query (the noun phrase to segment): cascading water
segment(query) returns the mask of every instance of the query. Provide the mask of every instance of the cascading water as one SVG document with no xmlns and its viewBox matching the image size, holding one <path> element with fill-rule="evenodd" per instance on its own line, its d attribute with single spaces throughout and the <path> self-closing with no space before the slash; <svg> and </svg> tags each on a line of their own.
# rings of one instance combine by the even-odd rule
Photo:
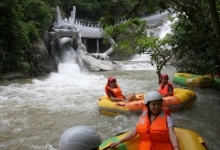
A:
<svg viewBox="0 0 220 150">
<path fill-rule="evenodd" d="M 58 46 L 59 44 L 59 49 L 60 51 L 58 56 L 60 57 L 59 60 L 61 63 L 70 62 L 76 62 L 76 56 L 77 58 L 76 54 L 77 56 L 76 51 L 77 49 L 74 50 L 73 46 L 72 48 L 73 39 L 69 38 L 61 38 L 60 40 L 59 38 Z"/>
<path fill-rule="evenodd" d="M 121 70 L 112 70 L 105 72 L 91 72 L 81 71 L 75 60 L 75 55 L 74 50 L 70 49 L 63 56 L 63 62 L 59 63 L 58 69 L 58 73 L 52 73 L 46 77 L 40 77 L 33 79 L 19 79 L 12 81 L 2 81 L 0 84 L 0 126 L 0 149 L 5 150 L 12 149 L 25 150 L 57 150 L 60 137 L 63 132 L 68 128 L 79 125 L 87 125 L 99 132 L 103 140 L 112 137 L 121 132 L 128 131 L 134 128 L 139 116 L 134 115 L 130 116 L 121 116 L 113 117 L 101 115 L 98 111 L 97 106 L 97 102 L 100 96 L 104 95 L 104 87 L 109 76 L 115 76 L 122 89 L 124 94 L 133 93 L 142 93 L 157 89 L 157 77 L 154 67 L 150 66 L 149 62 L 149 56 L 145 54 L 134 56 L 133 61 L 118 62 L 122 65 Z M 220 132 L 219 128 L 220 120 L 218 115 L 220 111 L 220 106 L 217 105 L 219 98 L 219 93 L 210 89 L 191 88 L 197 92 L 197 100 L 190 109 L 172 114 L 173 120 L 176 126 L 193 130 L 199 133 L 204 139 L 210 150 L 217 150 L 220 146 Z M 176 71 L 174 67 L 168 66 L 162 70 L 169 75 L 172 82 L 172 76 Z"/>
</svg>

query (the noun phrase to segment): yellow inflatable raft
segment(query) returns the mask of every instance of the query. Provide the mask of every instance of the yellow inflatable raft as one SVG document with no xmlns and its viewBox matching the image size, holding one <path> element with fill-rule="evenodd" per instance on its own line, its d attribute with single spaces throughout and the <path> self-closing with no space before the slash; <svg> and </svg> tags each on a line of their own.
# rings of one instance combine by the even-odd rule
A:
<svg viewBox="0 0 220 150">
<path fill-rule="evenodd" d="M 116 116 L 114 115 L 125 114 L 129 115 L 132 114 L 137 113 L 141 113 L 144 107 L 145 107 L 144 102 L 144 98 L 145 94 L 138 94 L 135 96 L 141 100 L 133 101 L 128 103 L 122 102 L 112 102 L 107 96 L 103 96 L 100 98 L 99 99 L 98 104 L 98 108 L 99 112 L 105 115 Z M 193 104 L 196 100 L 197 97 L 194 91 L 188 89 L 180 88 L 175 88 L 174 91 L 174 95 L 172 96 L 164 97 L 163 100 L 163 106 L 165 107 L 169 107 L 171 112 L 178 111 L 187 108 Z"/>
<path fill-rule="evenodd" d="M 198 87 L 202 88 L 207 87 L 212 87 L 213 83 L 213 79 L 211 75 L 203 75 L 205 76 L 198 75 L 187 73 L 175 73 L 173 77 L 173 82 L 184 86 L 193 87 Z"/>
<path fill-rule="evenodd" d="M 185 129 L 175 127 L 174 130 L 177 136 L 179 145 L 181 150 L 207 150 L 207 148 L 204 141 L 201 136 L 197 133 L 193 131 Z M 137 136 L 133 139 L 127 142 L 119 144 L 116 148 L 108 148 L 109 144 L 115 141 L 117 141 L 121 139 L 126 136 L 129 132 L 125 132 L 127 133 L 124 133 L 112 138 L 110 138 L 105 141 L 99 146 L 99 150 L 138 150 L 138 145 L 140 141 L 140 140 L 139 136 Z"/>
</svg>

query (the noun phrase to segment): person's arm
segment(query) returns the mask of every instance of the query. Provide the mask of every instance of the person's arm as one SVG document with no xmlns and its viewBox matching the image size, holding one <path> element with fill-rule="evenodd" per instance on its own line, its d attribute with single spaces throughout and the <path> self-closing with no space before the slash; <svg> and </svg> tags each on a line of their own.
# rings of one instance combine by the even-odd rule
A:
<svg viewBox="0 0 220 150">
<path fill-rule="evenodd" d="M 173 148 L 173 150 L 180 150 L 180 148 L 178 142 L 177 137 L 174 131 L 174 127 L 172 126 L 168 128 L 169 132 L 170 141 L 171 141 Z"/>
<path fill-rule="evenodd" d="M 111 143 L 109 146 L 111 147 L 115 147 L 121 143 L 128 141 L 134 138 L 134 136 L 135 138 L 137 134 L 138 134 L 135 128 L 134 130 L 130 132 L 130 133 L 120 140 L 116 142 Z"/>
<path fill-rule="evenodd" d="M 114 102 L 118 102 L 122 101 L 127 102 L 127 100 L 125 99 L 113 97 L 109 97 L 110 100 Z"/>
<path fill-rule="evenodd" d="M 170 116 L 168 114 L 167 116 L 167 123 L 169 134 L 170 140 L 172 144 L 173 148 L 173 150 L 180 150 L 180 148 L 178 142 L 177 137 L 174 131 L 174 125 L 172 120 Z"/>
<path fill-rule="evenodd" d="M 118 102 L 122 101 L 127 102 L 127 100 L 125 99 L 120 98 L 116 98 L 112 92 L 110 91 L 108 91 L 108 93 L 109 99 L 113 102 Z"/>
</svg>

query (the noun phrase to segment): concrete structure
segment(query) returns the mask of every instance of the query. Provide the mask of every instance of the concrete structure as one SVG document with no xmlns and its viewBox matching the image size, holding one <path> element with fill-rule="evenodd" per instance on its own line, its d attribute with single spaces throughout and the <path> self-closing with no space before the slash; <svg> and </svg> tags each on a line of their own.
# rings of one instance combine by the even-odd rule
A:
<svg viewBox="0 0 220 150">
<path fill-rule="evenodd" d="M 70 42 L 68 43 L 69 47 L 73 47 L 76 52 L 77 56 L 77 62 L 81 62 L 79 66 L 83 66 L 82 64 L 86 62 L 87 66 L 91 66 L 90 70 L 109 70 L 113 69 L 115 65 L 113 63 L 109 63 L 109 57 L 113 52 L 112 47 L 116 44 L 113 39 L 108 39 L 108 43 L 104 50 L 103 49 L 101 42 L 103 39 L 103 31 L 100 25 L 100 24 L 91 23 L 80 20 L 77 20 L 75 17 L 76 12 L 76 8 L 77 7 L 73 6 L 73 10 L 71 12 L 71 16 L 68 18 L 62 19 L 59 7 L 56 8 L 57 12 L 57 20 L 54 22 L 53 27 L 53 31 L 49 33 L 52 37 L 51 43 L 52 51 L 52 56 L 55 62 L 58 63 L 63 44 L 59 42 L 61 38 L 65 38 L 66 37 L 71 39 L 66 41 Z M 147 20 L 149 24 L 152 24 L 168 16 L 168 12 L 164 12 L 160 14 L 150 14 L 154 16 L 149 16 L 149 14 L 146 15 L 148 16 L 142 15 L 142 19 Z M 90 46 L 89 41 L 91 41 L 92 39 L 92 44 L 96 44 L 93 48 L 93 49 L 88 46 Z M 95 62 L 95 60 L 91 58 L 91 56 L 95 58 L 98 62 Z M 103 62 L 99 62 L 100 60 L 104 61 Z M 125 20 L 120 21 L 123 22 L 127 20 Z M 102 50 L 100 50 L 100 47 L 102 47 Z M 111 67 L 107 67 L 108 64 Z M 78 57 L 80 56 L 81 58 Z"/>
</svg>

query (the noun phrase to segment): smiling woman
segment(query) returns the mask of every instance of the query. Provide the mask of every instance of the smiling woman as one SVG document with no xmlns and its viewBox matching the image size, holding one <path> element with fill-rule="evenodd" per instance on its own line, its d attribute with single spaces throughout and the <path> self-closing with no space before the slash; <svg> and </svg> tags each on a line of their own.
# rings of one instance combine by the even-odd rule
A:
<svg viewBox="0 0 220 150">
<path fill-rule="evenodd" d="M 140 137 L 139 150 L 150 150 L 155 149 L 160 150 L 164 149 L 169 150 L 178 150 L 180 149 L 179 144 L 177 140 L 177 137 L 174 131 L 174 126 L 172 121 L 169 115 L 166 111 L 162 109 L 162 103 L 163 99 L 162 95 L 158 92 L 154 91 L 149 91 L 151 92 L 147 93 L 144 99 L 144 104 L 146 105 L 147 109 L 145 109 L 140 117 L 135 129 L 123 138 L 117 141 L 110 144 L 110 147 L 115 147 L 121 143 L 131 140 L 137 136 L 138 134 Z"/>
<path fill-rule="evenodd" d="M 178 143 L 179 141 L 181 150 L 207 150 L 207 148 L 201 136 L 197 133 L 191 130 L 180 128 L 175 127 L 174 130 L 178 138 Z M 136 136 L 135 138 L 127 142 L 122 143 L 116 148 L 113 150 L 136 150 L 138 149 L 138 145 L 141 139 L 140 140 L 140 136 Z M 109 146 L 110 143 L 116 140 L 119 140 L 123 138 L 129 134 L 131 132 L 126 132 L 119 135 L 117 135 L 114 137 L 110 138 L 105 141 L 99 146 L 99 150 L 108 150 Z"/>
</svg>

